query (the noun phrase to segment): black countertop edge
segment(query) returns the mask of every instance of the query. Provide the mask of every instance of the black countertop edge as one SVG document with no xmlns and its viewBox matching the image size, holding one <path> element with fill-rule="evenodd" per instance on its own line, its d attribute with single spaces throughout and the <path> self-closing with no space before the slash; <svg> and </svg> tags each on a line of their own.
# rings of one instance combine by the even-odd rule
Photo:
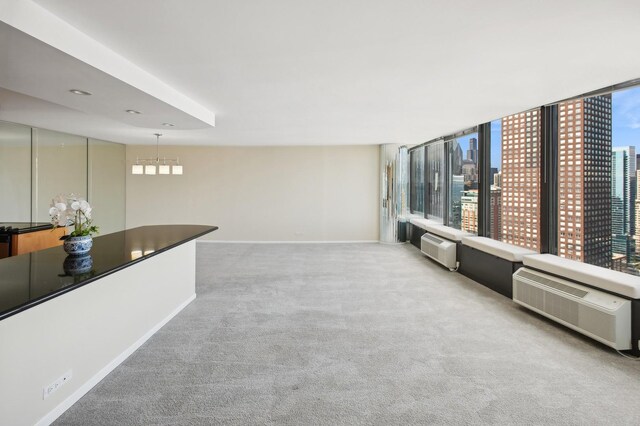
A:
<svg viewBox="0 0 640 426">
<path fill-rule="evenodd" d="M 196 239 L 220 228 L 216 226 L 211 226 L 210 228 L 201 232 L 195 233 L 191 236 L 158 250 L 129 261 L 102 273 L 98 274 L 76 284 L 70 285 L 53 293 L 45 295 L 40 298 L 29 301 L 12 309 L 0 313 L 0 321 L 5 319 L 50 300 L 91 283 L 121 270 L 150 258 L 154 256 Z"/>
<path fill-rule="evenodd" d="M 53 225 L 49 223 L 37 223 L 33 224 L 27 223 L 22 224 L 14 223 L 4 224 L 0 223 L 0 234 L 7 234 L 12 235 L 29 233 L 44 230 L 48 230 L 53 228 Z M 6 227 L 8 224 L 8 229 L 2 230 L 2 227 Z"/>
</svg>

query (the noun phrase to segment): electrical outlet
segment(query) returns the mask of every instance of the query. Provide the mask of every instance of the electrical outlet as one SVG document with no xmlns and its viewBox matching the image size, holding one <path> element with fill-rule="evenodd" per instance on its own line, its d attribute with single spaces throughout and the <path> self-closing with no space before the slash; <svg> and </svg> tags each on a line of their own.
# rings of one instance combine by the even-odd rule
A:
<svg viewBox="0 0 640 426">
<path fill-rule="evenodd" d="M 65 384 L 72 378 L 72 370 L 70 370 L 49 385 L 43 388 L 43 400 L 47 398 Z"/>
</svg>

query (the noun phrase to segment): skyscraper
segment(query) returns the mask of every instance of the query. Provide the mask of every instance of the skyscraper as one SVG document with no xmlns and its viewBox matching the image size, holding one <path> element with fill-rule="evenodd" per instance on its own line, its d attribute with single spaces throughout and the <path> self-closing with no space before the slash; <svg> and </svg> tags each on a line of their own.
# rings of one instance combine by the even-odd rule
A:
<svg viewBox="0 0 640 426">
<path fill-rule="evenodd" d="M 502 241 L 534 250 L 540 250 L 540 202 L 541 180 L 541 109 L 537 109 L 508 116 L 502 119 L 502 162 L 501 179 L 502 201 L 501 207 L 502 211 L 501 223 L 502 229 Z"/>
<path fill-rule="evenodd" d="M 495 175 L 499 172 L 498 168 L 494 167 L 492 167 L 491 166 L 489 175 L 490 179 L 489 182 L 492 183 L 493 183 L 495 179 Z"/>
<path fill-rule="evenodd" d="M 470 138 L 469 141 L 469 148 L 467 151 L 466 156 L 466 160 L 472 162 L 477 165 L 478 161 L 478 142 L 477 138 Z"/>
<path fill-rule="evenodd" d="M 464 160 L 462 163 L 462 172 L 464 180 L 465 185 L 465 189 L 477 189 L 478 179 L 478 172 L 476 164 L 469 160 Z"/>
<path fill-rule="evenodd" d="M 610 268 L 612 263 L 611 230 L 611 190 L 612 120 L 611 95 L 602 95 L 559 103 L 558 158 L 558 253 L 562 257 Z"/>
<path fill-rule="evenodd" d="M 640 168 L 636 172 L 636 199 L 634 204 L 635 206 L 635 228 L 634 232 L 635 236 L 635 255 L 637 259 L 640 255 L 640 197 L 637 195 L 640 194 Z"/>
<path fill-rule="evenodd" d="M 632 260 L 634 230 L 635 226 L 635 198 L 636 158 L 635 147 L 631 146 L 625 147 L 616 147 L 612 149 L 611 176 L 611 215 L 612 249 L 613 253 L 625 255 L 627 260 Z"/>
<path fill-rule="evenodd" d="M 494 186 L 499 188 L 501 187 L 502 177 L 502 173 L 499 171 L 493 175 L 493 181 L 492 179 L 493 185 Z"/>
<path fill-rule="evenodd" d="M 451 163 L 451 171 L 453 175 L 462 175 L 462 165 L 464 160 L 463 156 L 463 152 L 461 146 L 455 139 L 452 143 L 452 149 L 451 156 L 452 154 Z"/>
<path fill-rule="evenodd" d="M 450 204 L 451 206 L 449 222 L 449 226 L 459 229 L 461 229 L 462 203 L 462 199 L 464 191 L 464 181 L 462 175 L 452 175 L 451 184 Z"/>
</svg>

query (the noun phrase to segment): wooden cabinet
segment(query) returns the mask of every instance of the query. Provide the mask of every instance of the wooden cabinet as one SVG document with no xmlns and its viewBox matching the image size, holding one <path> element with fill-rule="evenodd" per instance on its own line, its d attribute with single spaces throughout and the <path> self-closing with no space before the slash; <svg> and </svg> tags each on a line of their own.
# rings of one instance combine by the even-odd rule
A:
<svg viewBox="0 0 640 426">
<path fill-rule="evenodd" d="M 11 245 L 11 255 L 14 256 L 48 248 L 62 245 L 63 241 L 59 238 L 65 234 L 65 228 L 57 228 L 53 230 L 49 229 L 38 231 L 15 234 L 11 236 L 12 240 Z"/>
</svg>

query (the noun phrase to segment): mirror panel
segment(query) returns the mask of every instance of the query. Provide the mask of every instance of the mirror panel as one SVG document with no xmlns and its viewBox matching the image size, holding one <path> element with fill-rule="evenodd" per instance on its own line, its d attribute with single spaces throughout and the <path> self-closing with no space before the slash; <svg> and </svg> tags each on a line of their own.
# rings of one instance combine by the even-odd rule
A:
<svg viewBox="0 0 640 426">
<path fill-rule="evenodd" d="M 32 155 L 33 161 L 32 222 L 49 222 L 50 218 L 48 213 L 51 201 L 56 195 L 73 193 L 82 197 L 87 197 L 87 138 L 48 130 L 33 128 L 33 146 Z"/>
<path fill-rule="evenodd" d="M 95 225 L 99 226 L 100 235 L 125 230 L 125 180 L 126 176 L 125 145 L 93 139 L 89 139 L 88 146 L 88 167 L 89 171 L 88 194 L 88 200 L 93 208 L 92 213 Z"/>
<path fill-rule="evenodd" d="M 0 222 L 4 223 L 11 222 L 29 222 L 31 215 L 31 127 L 5 122 L 0 122 L 0 196 L 2 200 L 0 204 Z"/>
</svg>

